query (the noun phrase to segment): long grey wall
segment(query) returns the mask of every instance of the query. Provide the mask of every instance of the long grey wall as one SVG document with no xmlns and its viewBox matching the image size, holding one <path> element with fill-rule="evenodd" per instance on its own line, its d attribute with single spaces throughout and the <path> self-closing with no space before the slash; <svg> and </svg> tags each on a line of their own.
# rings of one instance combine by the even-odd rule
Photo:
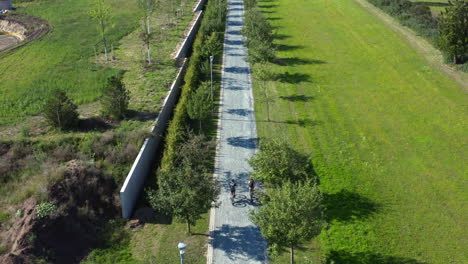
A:
<svg viewBox="0 0 468 264">
<path fill-rule="evenodd" d="M 187 36 L 180 47 L 178 51 L 175 53 L 174 58 L 178 59 L 185 58 L 187 53 L 191 46 L 196 36 L 196 34 L 200 25 L 203 13 L 203 11 L 200 11 L 196 13 L 196 18 L 194 23 L 193 23 L 191 28 Z"/>
<path fill-rule="evenodd" d="M 197 12 L 201 10 L 202 10 L 202 9 L 204 6 L 207 0 L 202 0 L 198 1 L 198 2 L 193 10 L 193 12 Z"/>
<path fill-rule="evenodd" d="M 151 170 L 155 156 L 161 144 L 162 137 L 170 120 L 174 108 L 180 93 L 182 83 L 187 63 L 187 59 L 185 59 L 181 68 L 180 69 L 176 78 L 172 85 L 168 95 L 165 99 L 162 109 L 156 119 L 156 125 L 151 128 L 152 135 L 145 140 L 135 161 L 120 191 L 120 196 L 122 211 L 122 216 L 127 219 L 131 217 L 138 198 L 143 188 L 147 176 Z"/>
</svg>

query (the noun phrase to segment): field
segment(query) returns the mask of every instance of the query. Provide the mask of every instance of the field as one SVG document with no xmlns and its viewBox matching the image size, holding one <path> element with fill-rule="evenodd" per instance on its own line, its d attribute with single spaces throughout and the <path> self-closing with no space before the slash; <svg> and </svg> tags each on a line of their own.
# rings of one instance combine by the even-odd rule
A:
<svg viewBox="0 0 468 264">
<path fill-rule="evenodd" d="M 396 34 L 351 0 L 324 1 L 274 0 L 258 2 L 262 10 L 276 29 L 276 42 L 278 46 L 278 59 L 271 69 L 277 75 L 274 81 L 254 82 L 257 122 L 260 137 L 280 137 L 312 155 L 315 169 L 320 176 L 321 188 L 326 194 L 328 227 L 298 255 L 299 263 L 303 263 L 306 257 L 315 259 L 324 254 L 337 263 L 447 264 L 468 262 L 465 224 L 468 219 L 466 203 L 466 175 L 467 130 L 466 94 L 460 86 L 432 66 Z M 275 263 L 286 263 L 288 254 L 274 259 Z M 270 100 L 270 118 L 267 122 L 266 104 Z M 274 100 L 266 99 L 265 92 Z"/>
<path fill-rule="evenodd" d="M 112 26 L 109 30 L 107 38 L 114 47 L 117 62 L 103 64 L 103 59 L 96 65 L 94 57 L 94 45 L 100 41 L 96 22 L 89 17 L 88 12 L 92 8 L 93 0 L 73 1 L 69 0 L 55 1 L 31 1 L 18 5 L 18 12 L 43 18 L 49 21 L 53 29 L 47 36 L 24 47 L 7 56 L 0 58 L 0 125 L 16 124 L 28 116 L 40 113 L 42 103 L 52 88 L 58 87 L 67 91 L 77 105 L 97 101 L 100 95 L 100 90 L 109 76 L 121 70 L 127 71 L 124 81 L 134 95 L 130 106 L 132 110 L 156 112 L 162 96 L 167 91 L 165 86 L 175 77 L 176 69 L 170 61 L 169 57 L 187 24 L 192 17 L 191 10 L 192 1 L 178 1 L 173 5 L 183 2 L 185 7 L 183 16 L 176 22 L 182 25 L 177 27 L 165 25 L 165 31 L 161 33 L 159 26 L 165 17 L 163 7 L 158 9 L 158 14 L 154 20 L 154 29 L 158 31 L 153 46 L 154 55 L 159 66 L 153 71 L 143 71 L 143 43 L 139 36 L 139 13 L 137 1 L 114 0 L 110 2 L 112 6 Z M 102 45 L 97 45 L 98 54 L 103 52 Z"/>
</svg>

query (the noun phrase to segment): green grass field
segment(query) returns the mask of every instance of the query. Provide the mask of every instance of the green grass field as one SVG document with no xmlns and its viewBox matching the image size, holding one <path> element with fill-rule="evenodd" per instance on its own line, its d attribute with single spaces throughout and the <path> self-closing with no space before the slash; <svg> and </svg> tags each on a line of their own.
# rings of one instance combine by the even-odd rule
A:
<svg viewBox="0 0 468 264">
<path fill-rule="evenodd" d="M 257 123 L 260 137 L 281 137 L 312 155 L 315 168 L 320 176 L 322 190 L 326 193 L 328 227 L 298 255 L 298 263 L 305 263 L 305 257 L 314 258 L 327 254 L 335 263 L 402 264 L 429 263 L 433 264 L 468 263 L 466 223 L 468 219 L 466 182 L 468 169 L 466 165 L 467 141 L 467 97 L 465 92 L 449 78 L 427 64 L 425 60 L 397 35 L 351 0 L 325 1 L 274 0 L 258 2 L 275 27 L 280 61 L 272 67 L 278 80 L 266 82 L 267 92 L 275 98 L 270 107 L 271 122 L 267 122 L 266 106 L 262 84 L 255 81 Z M 288 254 L 275 259 L 277 263 L 286 263 Z"/>
<path fill-rule="evenodd" d="M 99 41 L 99 35 L 95 21 L 89 18 L 88 13 L 92 6 L 93 0 L 87 0 L 75 1 L 69 0 L 59 1 L 35 1 L 18 5 L 18 12 L 42 18 L 48 20 L 53 29 L 45 38 L 34 42 L 16 51 L 12 54 L 0 59 L 0 75 L 2 76 L 0 84 L 0 124 L 4 123 L 15 122 L 18 116 L 37 114 L 40 110 L 41 103 L 47 95 L 51 88 L 59 87 L 66 90 L 78 104 L 94 101 L 100 94 L 99 90 L 109 75 L 114 74 L 116 70 L 97 66 L 90 59 L 94 54 L 93 45 Z M 137 8 L 136 1 L 112 0 L 114 26 L 109 32 L 109 39 L 115 43 L 121 38 L 135 29 L 138 25 L 136 16 Z"/>
</svg>

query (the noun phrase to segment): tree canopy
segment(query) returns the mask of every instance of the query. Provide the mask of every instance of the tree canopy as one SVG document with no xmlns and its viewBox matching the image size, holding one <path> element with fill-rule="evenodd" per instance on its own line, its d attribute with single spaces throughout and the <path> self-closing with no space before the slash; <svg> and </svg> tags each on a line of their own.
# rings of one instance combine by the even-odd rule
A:
<svg viewBox="0 0 468 264">
<path fill-rule="evenodd" d="M 259 208 L 258 212 L 251 211 L 251 218 L 254 223 L 259 226 L 262 234 L 268 241 L 270 245 L 270 250 L 277 252 L 284 248 L 290 248 L 291 252 L 291 263 L 294 263 L 294 248 L 316 236 L 320 233 L 323 221 L 323 198 L 321 193 L 316 184 L 310 180 L 303 183 L 293 183 L 287 182 L 280 187 L 267 189 L 265 194 L 261 199 L 263 206 Z"/>
<path fill-rule="evenodd" d="M 462 62 L 461 59 L 464 56 L 468 56 L 468 1 L 464 0 L 456 0 L 452 1 L 449 1 L 449 5 L 444 12 L 441 13 L 439 27 L 439 44 L 442 50 L 446 52 L 453 57 L 453 63 L 457 64 Z"/>
<path fill-rule="evenodd" d="M 282 141 L 265 139 L 260 141 L 259 152 L 248 161 L 254 170 L 253 177 L 267 183 L 277 186 L 286 181 L 296 182 L 311 179 L 315 182 L 316 176 L 313 169 L 312 163 L 309 157 L 292 148 L 288 143 Z"/>
</svg>

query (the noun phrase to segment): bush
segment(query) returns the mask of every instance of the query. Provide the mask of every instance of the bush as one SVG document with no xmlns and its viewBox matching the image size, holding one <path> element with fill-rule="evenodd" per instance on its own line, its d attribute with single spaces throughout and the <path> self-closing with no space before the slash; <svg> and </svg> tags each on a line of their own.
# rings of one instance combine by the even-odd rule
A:
<svg viewBox="0 0 468 264">
<path fill-rule="evenodd" d="M 407 26 L 423 36 L 435 44 L 435 42 L 438 36 L 438 18 L 433 17 L 429 7 L 427 6 L 412 2 L 408 0 L 369 0 L 370 3 L 381 9 L 385 12 L 397 18 L 403 25 Z"/>
<path fill-rule="evenodd" d="M 259 9 L 255 8 L 250 8 L 245 14 L 245 25 L 242 32 L 247 38 L 246 45 L 248 48 L 248 60 L 253 63 L 273 61 L 275 58 L 275 47 L 273 41 L 272 27 L 267 20 L 263 15 Z"/>
<path fill-rule="evenodd" d="M 123 119 L 128 109 L 129 99 L 129 94 L 124 85 L 122 81 L 123 75 L 113 76 L 109 78 L 106 86 L 102 89 L 101 107 L 102 107 L 101 111 L 104 116 L 108 116 L 117 119 Z"/>
<path fill-rule="evenodd" d="M 54 202 L 43 202 L 39 204 L 36 207 L 37 216 L 40 218 L 44 218 L 48 217 L 52 214 L 57 210 L 57 208 Z"/>
<path fill-rule="evenodd" d="M 46 101 L 43 110 L 43 115 L 52 126 L 62 129 L 69 129 L 75 127 L 78 123 L 78 117 L 77 106 L 73 102 L 66 94 L 63 90 L 56 89 L 58 90 L 54 90 Z"/>
<path fill-rule="evenodd" d="M 169 124 L 166 134 L 165 147 L 161 164 L 161 171 L 170 170 L 174 165 L 177 155 L 177 151 L 182 142 L 186 139 L 189 120 L 189 116 L 187 112 L 187 107 L 190 97 L 202 81 L 206 81 L 209 75 L 202 71 L 202 62 L 208 59 L 203 57 L 209 55 L 203 52 L 203 48 L 209 35 L 215 39 L 214 32 L 224 32 L 226 13 L 226 0 L 220 1 L 209 1 L 202 22 L 200 29 L 193 45 L 193 52 L 188 64 L 187 70 L 184 79 L 184 85 L 177 105 L 174 111 L 173 118 Z M 223 35 L 217 35 L 221 42 L 222 36 Z"/>
</svg>

